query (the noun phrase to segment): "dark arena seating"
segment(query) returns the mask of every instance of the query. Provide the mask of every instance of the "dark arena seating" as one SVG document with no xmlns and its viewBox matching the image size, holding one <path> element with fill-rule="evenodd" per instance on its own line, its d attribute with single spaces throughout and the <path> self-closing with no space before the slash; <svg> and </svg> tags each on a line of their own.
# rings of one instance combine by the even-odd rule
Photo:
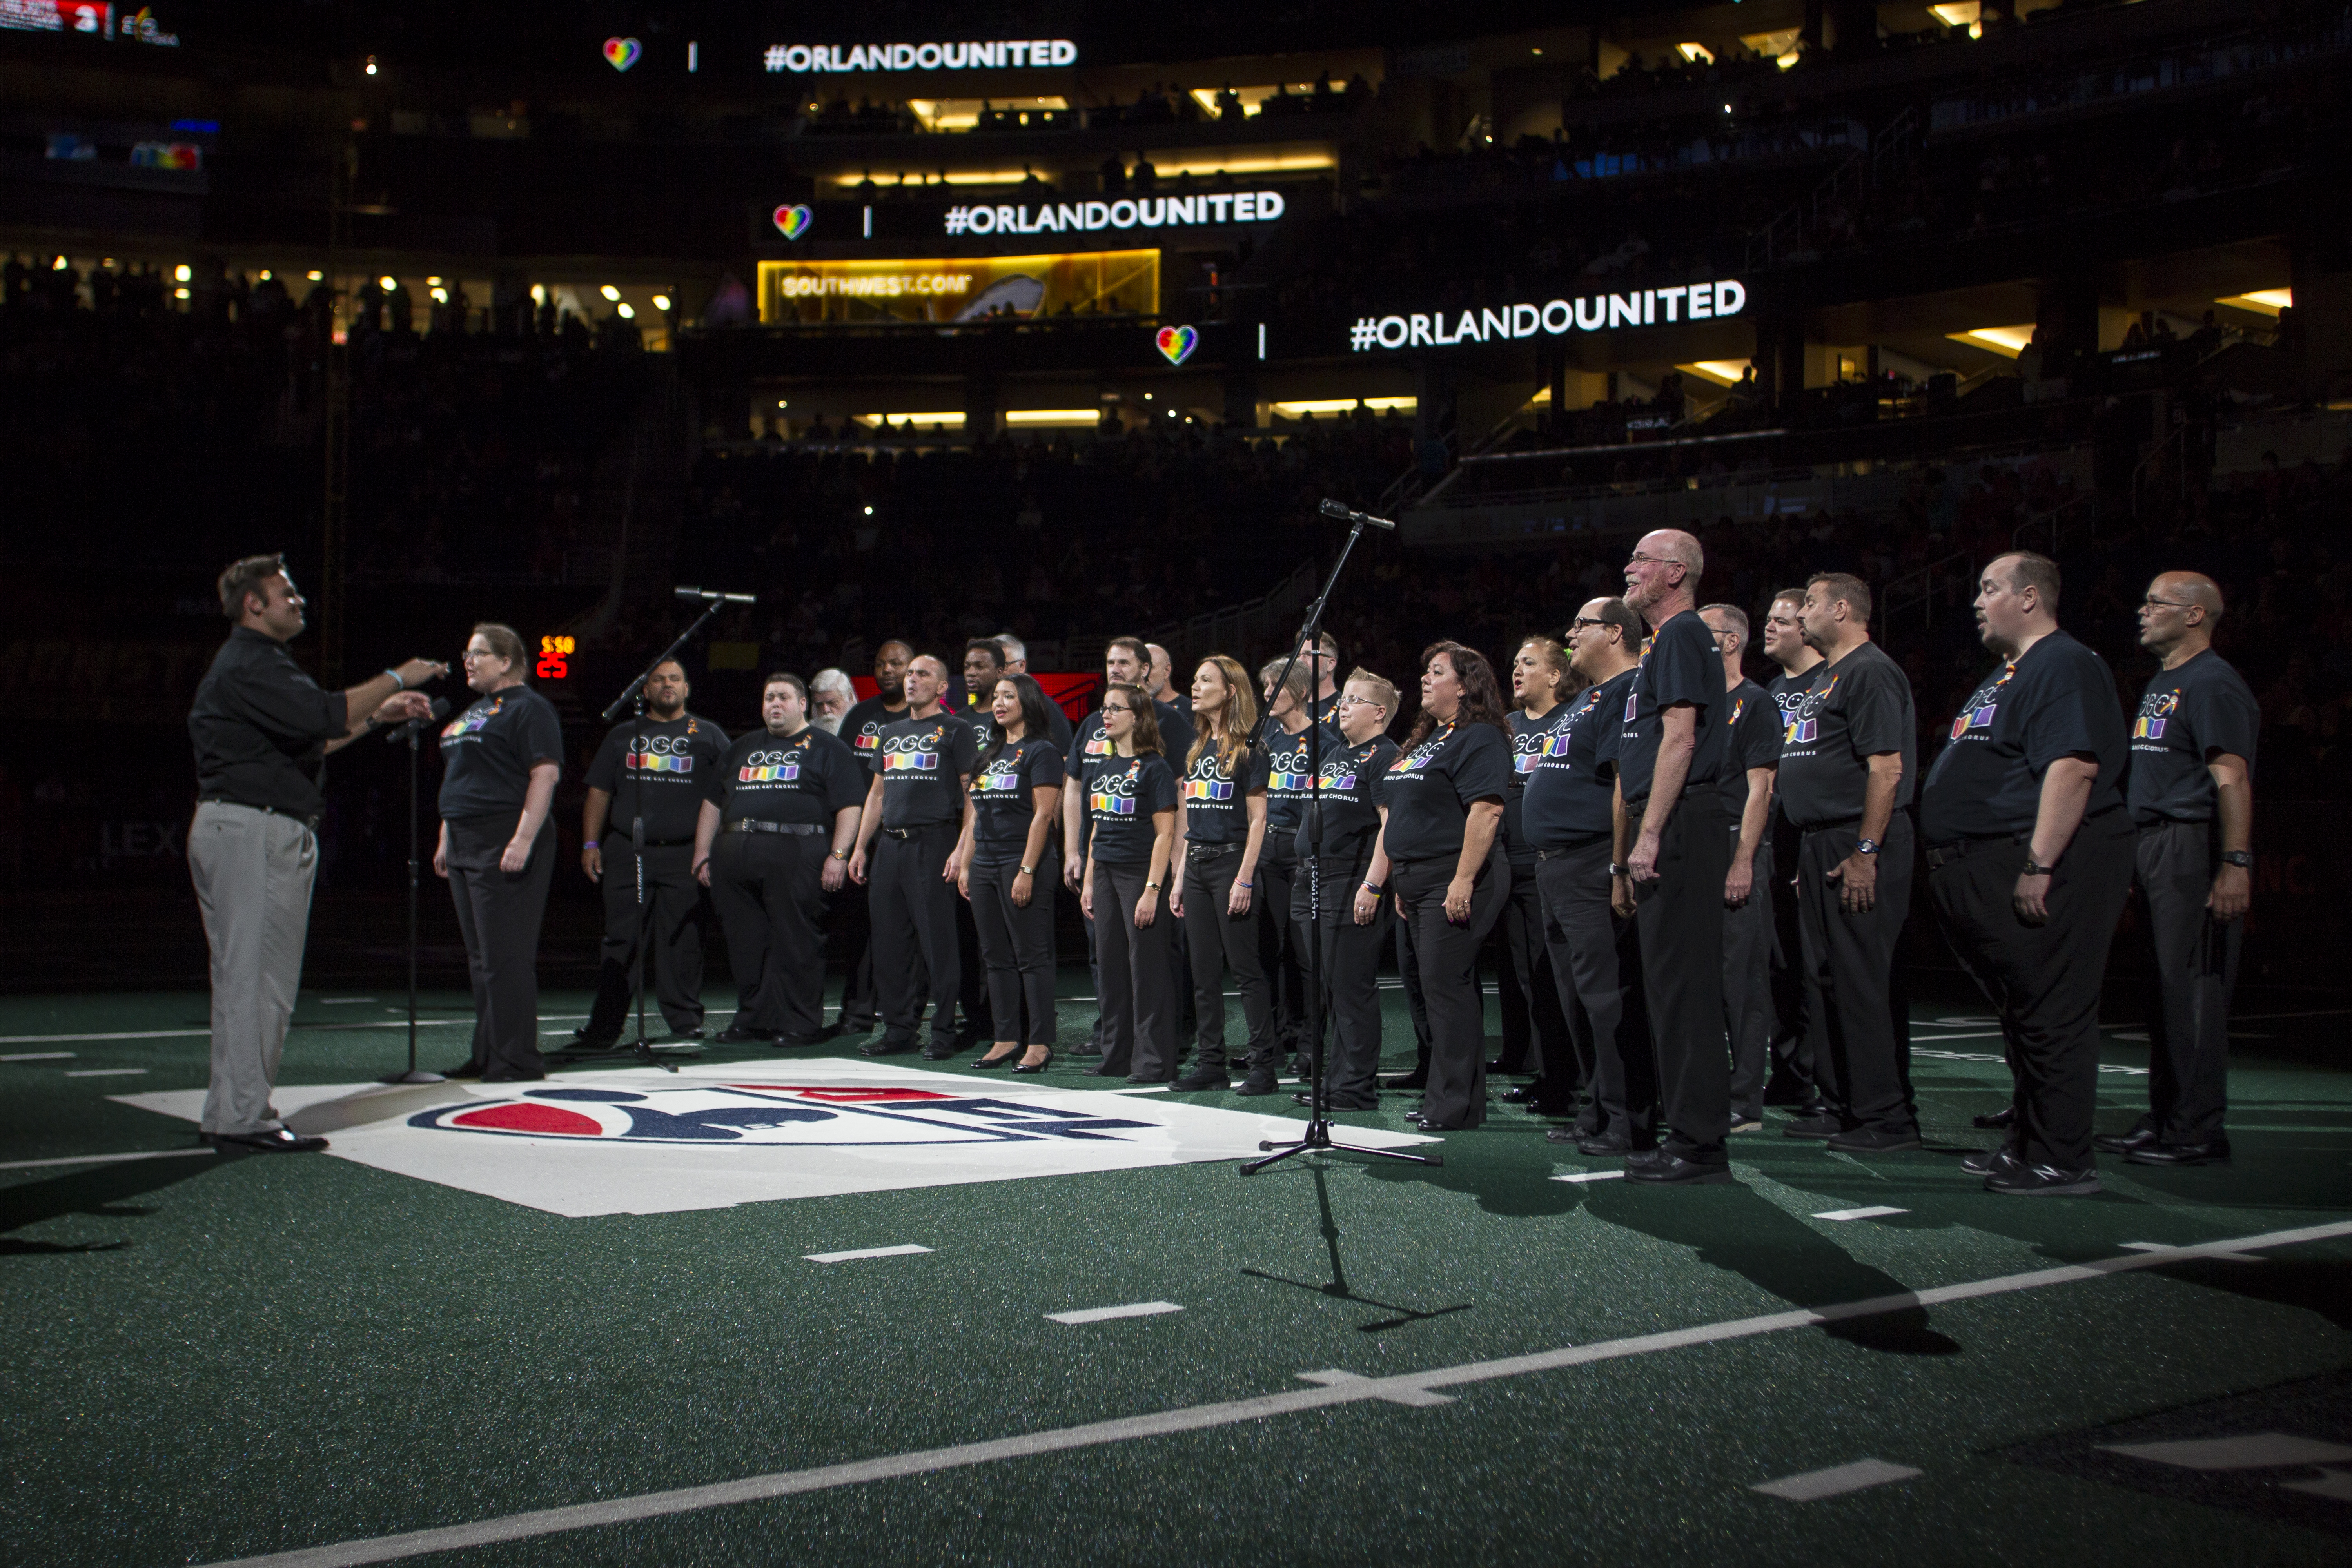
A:
<svg viewBox="0 0 2352 1568">
<path fill-rule="evenodd" d="M 2341 1562 L 2352 1538 L 2352 0 L 1203 0 L 1186 7 L 0 1 L 0 551 L 17 612 L 0 634 L 0 1268 L 53 1272 L 19 1289 L 1 1449 L 24 1562 L 237 1561 L 344 1542 L 360 1560 Z M 1328 501 L 1385 523 L 1365 531 L 1323 622 L 1356 667 L 1396 684 L 1390 737 L 1412 731 L 1425 648 L 1480 650 L 1503 676 L 1526 641 L 1624 593 L 1637 541 L 1696 539 L 1696 588 L 1752 618 L 1746 673 L 1776 675 L 1759 629 L 1777 592 L 1849 573 L 1870 588 L 1871 633 L 1909 679 L 1921 773 L 1997 668 L 1975 608 L 1988 567 L 2015 552 L 2055 561 L 2062 626 L 2105 659 L 2126 727 L 2158 670 L 2139 616 L 2152 578 L 2200 574 L 2220 592 L 2214 646 L 2258 703 L 2235 1167 L 2137 1173 L 2103 1143 L 2102 1204 L 2021 1223 L 1952 1157 L 1996 1134 L 1984 1120 L 2029 1080 L 2032 1036 L 1930 891 L 1925 844 L 1894 946 L 1925 1150 L 1867 1164 L 1759 1128 L 1729 1145 L 1748 1207 L 1658 1218 L 1614 1164 L 1555 1167 L 1528 928 L 1484 939 L 1485 1126 L 1441 1172 L 1337 1163 L 1242 1208 L 1183 1184 L 1198 1153 L 1045 1159 L 1029 1268 L 1052 1304 L 968 1255 L 853 1267 L 933 1268 L 938 1284 L 853 1300 L 790 1271 L 873 1248 L 1031 1244 L 955 1185 L 995 1175 L 517 1197 L 529 1183 L 425 1173 L 368 1142 L 448 1102 L 315 1114 L 345 1188 L 190 1197 L 174 1159 L 68 1175 L 86 1147 L 141 1161 L 195 1121 L 214 970 L 190 860 L 191 710 L 226 636 L 225 565 L 280 552 L 309 616 L 289 649 L 323 687 L 416 658 L 456 663 L 478 622 L 510 625 L 562 729 L 544 921 L 541 1047 L 610 1019 L 608 908 L 583 866 L 601 713 L 698 610 L 680 588 L 752 597 L 724 607 L 686 652 L 694 712 L 742 736 L 769 677 L 837 669 L 874 691 L 893 643 L 945 660 L 958 707 L 967 642 L 1003 635 L 1091 714 L 1124 636 L 1171 653 L 1180 691 L 1209 656 L 1280 658 L 1350 535 Z M 431 869 L 411 944 L 412 827 L 431 856 L 443 765 L 372 734 L 326 763 L 319 868 L 279 1110 L 325 1103 L 404 1054 L 410 964 L 423 987 L 426 1067 L 490 994 Z M 1302 1439 L 1304 1425 L 1135 1437 L 1097 1466 L 1054 1433 L 1268 1390 L 1339 1402 L 1348 1381 L 1866 1305 L 1790 1351 L 1503 1415 L 1402 1384 Z M 1024 1093 L 1061 1093 L 1089 1120 L 1051 1138 L 1253 1149 L 1311 1045 L 1281 921 L 1255 910 L 1282 1090 L 1240 1109 L 1076 1076 L 1118 983 L 1084 965 L 1095 918 L 1039 872 L 1062 997 L 1050 1077 L 992 1079 L 952 1139 L 1019 1141 Z M 874 985 L 867 896 L 835 894 L 818 946 L 829 1044 L 734 1052 L 725 1000 L 755 993 L 705 899 L 711 1093 L 863 1093 L 825 1076 Z M 2100 979 L 2100 1127 L 2112 1137 L 2166 1084 L 2171 993 L 2145 889 L 2126 903 Z M 1934 1289 L 2071 1265 L 2109 1293 L 2095 1349 L 2058 1306 L 1956 1323 Z M 1433 1014 L 1384 944 L 1382 1069 L 1402 1079 L 1361 1122 L 1417 1138 Z M 992 1327 L 1134 1298 L 1161 1340 L 995 1363 Z M 568 1111 L 516 1100 L 501 1148 L 655 1124 L 614 1068 Z M 1802 940 L 1780 867 L 1774 1041 L 1828 1050 L 1798 1016 Z M 663 1112 L 667 1138 L 796 1137 L 793 1108 Z M 404 1414 L 308 1434 L 236 1413 L 258 1393 Z M 778 1483 L 498 1534 L 516 1516 L 751 1477 Z M 336 1306 L 217 1294 L 316 1247 Z M 2136 1252 L 2336 1226 L 2295 1262 Z M 713 1382 L 689 1374 L 750 1344 L 846 1358 Z M 436 1351 L 534 1369 L 503 1394 L 417 1370 Z M 2141 1446 L 2277 1436 L 2282 1458 L 2132 1458 Z M 1025 1475 L 1000 1517 L 969 1478 L 907 1479 L 1002 1459 Z M 404 1203 L 475 1258 L 404 1253 Z M 933 1447 L 1045 1435 L 1036 1450 L 932 1464 Z M 177 1181 L 168 1243 L 118 1221 Z M 1172 1471 L 1134 1464 L 1146 1441 L 1187 1448 Z"/>
</svg>

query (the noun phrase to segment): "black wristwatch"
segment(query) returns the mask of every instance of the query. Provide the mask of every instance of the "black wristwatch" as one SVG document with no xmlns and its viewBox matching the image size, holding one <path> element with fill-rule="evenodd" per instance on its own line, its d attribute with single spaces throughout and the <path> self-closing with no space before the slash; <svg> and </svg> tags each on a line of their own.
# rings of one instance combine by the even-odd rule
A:
<svg viewBox="0 0 2352 1568">
<path fill-rule="evenodd" d="M 2054 867 L 2037 864 L 2029 855 L 2021 870 L 2021 876 L 2027 877 L 2051 876 L 2054 874 Z"/>
<path fill-rule="evenodd" d="M 2252 862 L 2252 857 L 2250 851 L 2242 850 L 2222 852 L 2221 858 L 2222 863 L 2229 866 L 2243 868 L 2251 868 Z"/>
<path fill-rule="evenodd" d="M 1855 853 L 1867 856 L 1875 856 L 1880 852 L 1881 845 L 1877 839 L 1864 837 L 1857 840 L 1854 849 Z"/>
</svg>

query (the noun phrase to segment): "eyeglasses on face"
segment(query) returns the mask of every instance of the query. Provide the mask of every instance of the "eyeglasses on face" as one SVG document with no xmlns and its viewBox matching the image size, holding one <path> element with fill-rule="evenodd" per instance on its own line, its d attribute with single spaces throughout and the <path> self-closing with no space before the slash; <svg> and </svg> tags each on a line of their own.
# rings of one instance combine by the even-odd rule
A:
<svg viewBox="0 0 2352 1568">
<path fill-rule="evenodd" d="M 1384 710 L 1385 705 L 1352 693 L 1342 693 L 1336 701 L 1338 706 L 1360 705 L 1371 707 Z"/>
<path fill-rule="evenodd" d="M 1105 703 L 1099 711 L 1106 714 L 1118 713 L 1129 713 L 1134 710 L 1130 707 L 1121 704 Z"/>
<path fill-rule="evenodd" d="M 1633 565 L 1656 564 L 1660 565 L 1681 566 L 1685 563 L 1665 558 L 1654 557 L 1636 552 L 1629 557 L 1629 564 Z"/>
<path fill-rule="evenodd" d="M 2162 600 L 2150 595 L 2143 600 L 2143 607 L 2151 608 L 2158 608 L 2161 607 L 2185 610 L 2195 606 L 2189 603 Z"/>
</svg>

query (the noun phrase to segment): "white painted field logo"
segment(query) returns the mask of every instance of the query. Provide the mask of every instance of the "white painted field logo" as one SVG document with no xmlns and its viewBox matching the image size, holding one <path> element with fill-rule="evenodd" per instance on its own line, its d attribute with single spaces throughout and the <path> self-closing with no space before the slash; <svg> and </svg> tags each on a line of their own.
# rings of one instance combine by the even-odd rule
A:
<svg viewBox="0 0 2352 1568">
<path fill-rule="evenodd" d="M 587 1142 L 693 1143 L 707 1146 L 822 1146 L 1034 1142 L 1042 1139 L 1097 1141 L 1150 1129 L 1155 1124 L 1055 1107 L 905 1087 L 726 1084 L 636 1091 L 597 1088 L 554 1088 L 529 1090 L 517 1099 L 432 1110 L 409 1118 L 411 1127 L 462 1133 Z"/>
</svg>

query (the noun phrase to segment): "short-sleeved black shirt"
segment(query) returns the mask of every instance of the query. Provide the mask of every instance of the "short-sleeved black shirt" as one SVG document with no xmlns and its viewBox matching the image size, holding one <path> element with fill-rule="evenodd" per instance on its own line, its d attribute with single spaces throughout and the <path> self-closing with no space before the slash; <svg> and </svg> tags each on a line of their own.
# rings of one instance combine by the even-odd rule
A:
<svg viewBox="0 0 2352 1568">
<path fill-rule="evenodd" d="M 907 829 L 961 821 L 963 806 L 963 780 L 976 771 L 978 750 L 970 723 L 943 710 L 928 719 L 906 718 L 882 727 L 879 747 L 883 827 Z"/>
<path fill-rule="evenodd" d="M 1099 709 L 1076 725 L 1065 753 L 1068 776 L 1091 791 L 1091 769 L 1115 753 L 1115 743 L 1105 734 Z M 1182 759 L 1189 752 L 1194 733 L 1188 718 L 1171 706 L 1154 700 L 1154 710 L 1163 759 Z M 1092 813 L 1081 813 L 1081 843 L 1092 830 Z"/>
<path fill-rule="evenodd" d="M 585 784 L 612 796 L 609 831 L 629 835 L 635 818 L 642 812 L 646 840 L 656 843 L 691 842 L 707 779 L 730 742 L 726 733 L 709 721 L 688 713 L 670 721 L 648 720 L 610 731 L 586 771 Z"/>
<path fill-rule="evenodd" d="M 723 821 L 748 820 L 829 826 L 839 810 L 864 805 L 868 785 L 866 772 L 845 742 L 811 724 L 790 736 L 779 737 L 761 728 L 735 740 L 710 771 L 702 786 L 703 797 L 719 808 Z"/>
<path fill-rule="evenodd" d="M 1291 846 L 1307 810 L 1317 744 L 1321 757 L 1327 760 L 1348 749 L 1346 741 L 1331 726 L 1323 725 L 1318 743 L 1310 726 L 1292 734 L 1276 723 L 1266 724 L 1262 732 L 1266 757 L 1267 828 L 1268 853 Z"/>
<path fill-rule="evenodd" d="M 1910 682 L 1900 666 L 1874 643 L 1864 643 L 1833 663 L 1814 666 L 1786 710 L 1777 787 L 1784 816 L 1797 827 L 1815 827 L 1858 818 L 1864 812 L 1870 756 L 1898 752 L 1904 770 L 1893 803 L 1898 812 L 1912 801 L 1916 784 L 1916 724 Z"/>
<path fill-rule="evenodd" d="M 1465 839 L 1469 805 L 1482 800 L 1503 801 L 1511 771 L 1509 745 L 1501 728 L 1486 723 L 1458 724 L 1440 723 L 1428 737 L 1391 763 L 1387 777 L 1389 815 L 1385 842 L 1391 861 L 1414 861 L 1435 858 L 1459 858 Z"/>
<path fill-rule="evenodd" d="M 2261 720 L 2259 706 L 2248 685 L 2231 665 L 2209 648 L 2170 671 L 2159 670 L 2146 686 L 2130 734 L 2129 804 L 2137 821 L 2212 821 L 2218 810 L 2217 792 L 2208 767 L 2209 758 L 2224 753 L 2242 757 L 2252 773 Z"/>
<path fill-rule="evenodd" d="M 1505 714 L 1511 740 L 1513 770 L 1506 797 L 1501 834 L 1507 853 L 1515 867 L 1533 866 L 1536 847 L 1527 839 L 1522 816 L 1526 789 L 1555 728 L 1565 721 L 1580 699 L 1581 693 L 1556 704 L 1538 719 L 1515 707 Z"/>
<path fill-rule="evenodd" d="M 1695 611 L 1685 611 L 1672 617 L 1643 643 L 1640 666 L 1624 704 L 1618 763 L 1623 796 L 1629 808 L 1647 801 L 1663 734 L 1663 710 L 1685 702 L 1696 710 L 1696 724 L 1695 745 L 1684 788 L 1717 783 L 1727 747 L 1729 729 L 1719 721 L 1727 710 L 1721 658 L 1708 627 Z"/>
<path fill-rule="evenodd" d="M 1189 765 L 1181 782 L 1184 811 L 1184 837 L 1188 843 L 1204 845 L 1246 844 L 1248 834 L 1247 797 L 1265 792 L 1267 770 L 1264 750 L 1254 743 L 1243 746 L 1230 768 L 1223 764 L 1214 744 L 1203 745 L 1200 756 Z"/>
<path fill-rule="evenodd" d="M 1035 810 L 1034 790 L 1042 787 L 1059 788 L 1065 785 L 1064 763 L 1059 752 L 1047 738 L 1025 736 L 980 761 L 971 786 L 975 816 L 973 830 L 975 864 L 1017 863 L 1025 847 Z"/>
<path fill-rule="evenodd" d="M 1728 732 L 1717 783 L 1728 827 L 1738 828 L 1748 800 L 1748 769 L 1777 765 L 1782 738 L 1777 712 L 1762 685 L 1744 678 L 1727 693 L 1727 707 L 1722 717 Z"/>
<path fill-rule="evenodd" d="M 324 745 L 350 727 L 344 695 L 324 691 L 303 672 L 281 642 L 250 627 L 234 627 L 198 686 L 188 718 L 200 799 L 229 801 L 309 820 L 321 814 Z"/>
<path fill-rule="evenodd" d="M 1154 815 L 1177 810 L 1179 795 L 1177 777 L 1164 757 L 1156 752 L 1128 758 L 1101 759 L 1089 771 L 1085 816 L 1091 827 L 1090 855 L 1099 865 L 1125 867 L 1148 866 L 1155 840 Z"/>
<path fill-rule="evenodd" d="M 2062 630 L 2042 637 L 2020 658 L 1989 673 L 1949 725 L 1949 738 L 1927 774 L 1920 799 L 1920 836 L 1930 844 L 2030 832 L 2037 817 L 2042 777 L 2051 761 L 2084 752 L 2097 760 L 2098 773 L 2085 812 L 2088 816 L 2120 805 L 2127 751 L 2125 726 L 2109 668 L 2099 656 Z"/>
<path fill-rule="evenodd" d="M 515 685 L 481 698 L 444 729 L 440 742 L 445 771 L 439 793 L 439 812 L 444 818 L 487 816 L 519 812 L 524 807 L 531 767 L 541 762 L 562 763 L 563 752 L 560 718 L 551 704 L 528 685 Z"/>
<path fill-rule="evenodd" d="M 1617 752 L 1622 743 L 1623 707 L 1637 672 L 1630 668 L 1568 700 L 1549 733 L 1529 780 L 1522 812 L 1523 826 L 1533 850 L 1562 849 L 1612 833 Z"/>
<path fill-rule="evenodd" d="M 856 702 L 844 716 L 837 737 L 847 743 L 870 777 L 878 773 L 882 728 L 906 717 L 909 710 L 903 700 L 894 708 L 887 706 L 879 694 Z"/>
<path fill-rule="evenodd" d="M 1327 862 L 1353 862 L 1369 857 L 1381 828 L 1379 808 L 1387 803 L 1389 770 L 1400 754 L 1396 743 L 1382 733 L 1363 743 L 1325 752 L 1319 782 L 1324 829 L 1323 858 Z M 1312 808 L 1301 813 L 1294 839 L 1294 852 L 1302 857 L 1314 852 Z"/>
</svg>

